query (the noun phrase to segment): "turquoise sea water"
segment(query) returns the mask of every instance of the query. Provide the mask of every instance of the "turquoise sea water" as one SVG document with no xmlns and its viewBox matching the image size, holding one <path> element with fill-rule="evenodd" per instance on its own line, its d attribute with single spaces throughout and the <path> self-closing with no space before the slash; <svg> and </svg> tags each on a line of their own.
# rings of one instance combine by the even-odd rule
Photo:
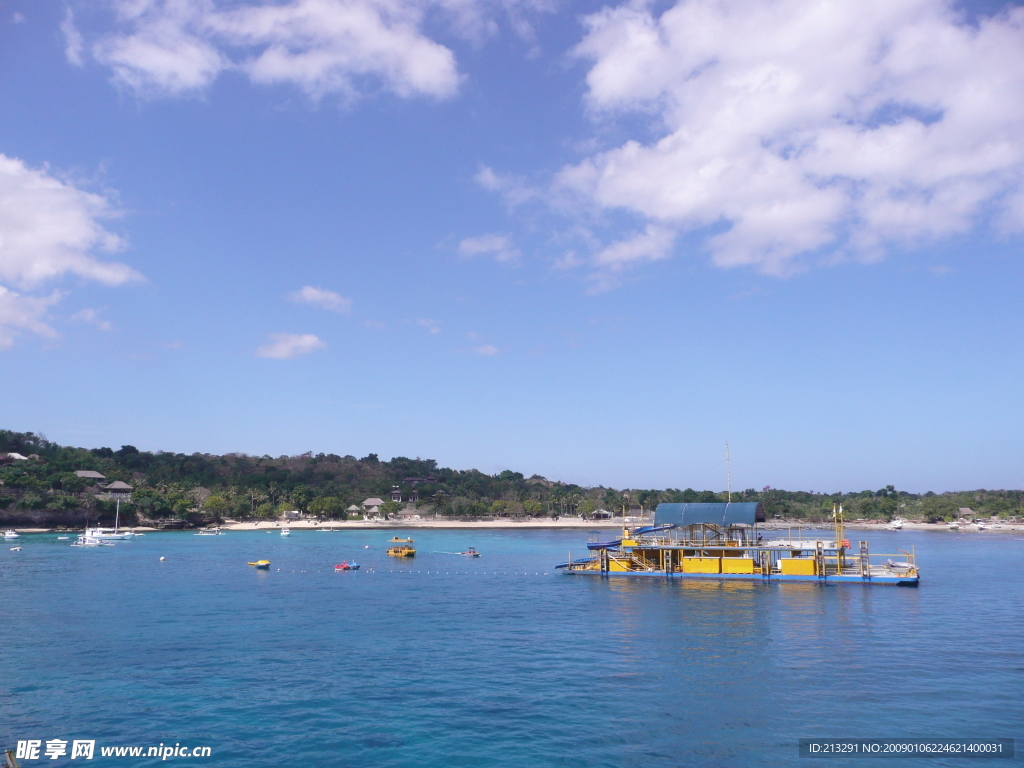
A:
<svg viewBox="0 0 1024 768">
<path fill-rule="evenodd" d="M 413 532 L 419 554 L 411 563 L 383 555 L 391 531 L 296 532 L 288 539 L 261 530 L 200 538 L 185 532 L 159 533 L 108 548 L 73 549 L 54 535 L 21 536 L 22 552 L 0 551 L 0 748 L 12 748 L 18 739 L 95 739 L 98 745 L 188 744 L 212 747 L 210 759 L 169 758 L 167 762 L 212 766 L 515 766 L 775 766 L 795 761 L 800 737 L 1024 737 L 1024 536 L 904 532 L 867 534 L 874 552 L 916 546 L 924 578 L 919 588 L 610 579 L 565 576 L 551 566 L 586 547 L 582 531 L 417 531 Z M 22 765 L 154 765 L 155 758 L 100 758 L 41 760 Z M 810 760 L 810 765 L 875 765 L 891 760 Z M 346 558 L 363 564 L 358 573 L 333 573 L 333 565 Z M 470 546 L 483 552 L 477 561 L 448 554 Z M 273 570 L 258 572 L 244 563 L 269 558 Z M 965 760 L 928 760 L 910 765 L 964 765 Z"/>
</svg>

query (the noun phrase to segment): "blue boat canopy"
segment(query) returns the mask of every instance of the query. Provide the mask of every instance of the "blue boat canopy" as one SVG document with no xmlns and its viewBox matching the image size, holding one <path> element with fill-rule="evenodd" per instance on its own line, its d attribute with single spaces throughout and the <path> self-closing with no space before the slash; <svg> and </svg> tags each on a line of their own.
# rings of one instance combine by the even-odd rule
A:
<svg viewBox="0 0 1024 768">
<path fill-rule="evenodd" d="M 736 503 L 662 503 L 657 506 L 655 516 L 655 525 L 671 523 L 681 527 L 704 524 L 713 524 L 723 528 L 735 525 L 752 526 L 757 522 L 765 522 L 765 516 L 762 506 L 757 502 L 738 502 Z"/>
</svg>

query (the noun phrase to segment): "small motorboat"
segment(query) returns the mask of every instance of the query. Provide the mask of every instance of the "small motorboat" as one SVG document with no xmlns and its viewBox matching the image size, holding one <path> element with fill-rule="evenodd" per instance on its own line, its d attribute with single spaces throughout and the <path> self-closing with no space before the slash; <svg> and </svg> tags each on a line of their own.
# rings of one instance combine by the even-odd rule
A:
<svg viewBox="0 0 1024 768">
<path fill-rule="evenodd" d="M 70 546 L 75 547 L 86 547 L 109 546 L 114 546 L 113 541 L 80 534 L 75 542 L 72 542 Z"/>
<path fill-rule="evenodd" d="M 350 563 L 346 561 L 342 561 L 342 563 L 334 565 L 335 572 L 339 572 L 353 570 L 360 570 L 360 565 L 354 562 Z"/>
<path fill-rule="evenodd" d="M 203 528 L 198 531 L 193 535 L 200 536 L 208 536 L 223 535 L 223 530 L 219 526 Z"/>
<path fill-rule="evenodd" d="M 468 557 L 480 557 L 480 553 L 473 547 L 470 547 L 466 550 L 457 554 Z"/>
<path fill-rule="evenodd" d="M 915 565 L 909 562 L 895 562 L 889 558 L 884 567 L 888 570 L 901 572 L 915 569 Z"/>
<path fill-rule="evenodd" d="M 10 551 L 21 551 L 22 548 L 20 546 L 10 547 Z"/>
<path fill-rule="evenodd" d="M 19 538 L 19 534 L 15 530 L 11 529 L 6 531 L 2 534 L 4 539 L 15 539 Z"/>
<path fill-rule="evenodd" d="M 258 569 L 269 569 L 270 565 L 271 564 L 269 560 L 259 560 L 254 562 L 248 562 L 248 565 L 252 566 Z"/>
<path fill-rule="evenodd" d="M 283 529 L 282 527 L 280 534 L 282 537 L 291 535 L 290 529 L 288 527 L 284 527 Z"/>
</svg>

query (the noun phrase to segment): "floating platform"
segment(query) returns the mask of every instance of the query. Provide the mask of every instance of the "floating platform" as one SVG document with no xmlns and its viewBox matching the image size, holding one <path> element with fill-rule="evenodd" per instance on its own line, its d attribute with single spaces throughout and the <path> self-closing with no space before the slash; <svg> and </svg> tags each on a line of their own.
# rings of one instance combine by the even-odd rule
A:
<svg viewBox="0 0 1024 768">
<path fill-rule="evenodd" d="M 871 554 L 866 541 L 860 541 L 855 550 L 844 536 L 842 508 L 834 509 L 835 535 L 833 539 L 807 539 L 799 529 L 797 537 L 765 539 L 758 533 L 757 523 L 765 520 L 760 503 L 702 503 L 698 504 L 659 504 L 651 525 L 624 527 L 621 540 L 588 542 L 589 557 L 568 560 L 555 566 L 568 574 L 582 575 L 789 582 L 848 583 L 917 586 L 920 578 L 914 550 L 891 554 Z"/>
</svg>

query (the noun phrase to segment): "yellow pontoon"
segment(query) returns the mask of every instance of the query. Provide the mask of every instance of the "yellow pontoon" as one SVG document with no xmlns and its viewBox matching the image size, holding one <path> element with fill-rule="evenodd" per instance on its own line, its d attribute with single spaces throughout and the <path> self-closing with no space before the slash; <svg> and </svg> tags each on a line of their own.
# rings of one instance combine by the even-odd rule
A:
<svg viewBox="0 0 1024 768">
<path fill-rule="evenodd" d="M 415 556 L 416 552 L 413 546 L 413 540 L 410 538 L 404 538 L 394 537 L 388 543 L 390 545 L 387 550 L 387 555 L 395 557 L 411 557 Z"/>
<path fill-rule="evenodd" d="M 651 525 L 625 525 L 621 538 L 610 541 L 593 541 L 587 544 L 588 556 L 569 560 L 556 566 L 571 574 L 752 580 L 766 582 L 806 581 L 828 584 L 856 583 L 918 586 L 920 576 L 914 551 L 899 550 L 900 554 L 884 555 L 870 554 L 867 541 L 860 541 L 856 550 L 846 538 L 842 507 L 834 511 L 834 536 L 827 539 L 805 539 L 803 535 L 766 539 L 758 533 L 757 524 L 766 520 L 759 502 L 736 503 L 661 503 L 657 508 Z"/>
<path fill-rule="evenodd" d="M 248 562 L 248 565 L 252 566 L 259 569 L 269 569 L 270 565 L 270 560 L 259 560 L 254 562 Z"/>
</svg>

